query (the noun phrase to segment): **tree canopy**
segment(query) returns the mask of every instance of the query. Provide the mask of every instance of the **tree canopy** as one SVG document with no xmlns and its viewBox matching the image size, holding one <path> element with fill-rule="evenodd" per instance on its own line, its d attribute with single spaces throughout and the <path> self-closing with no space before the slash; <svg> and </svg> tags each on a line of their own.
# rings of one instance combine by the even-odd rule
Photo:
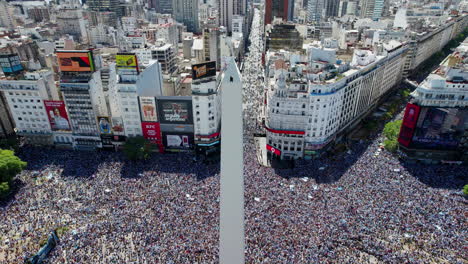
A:
<svg viewBox="0 0 468 264">
<path fill-rule="evenodd" d="M 4 197 L 9 193 L 10 185 L 16 175 L 22 171 L 26 167 L 27 163 L 22 161 L 16 156 L 12 150 L 4 150 L 0 149 L 0 198 Z"/>
<path fill-rule="evenodd" d="M 384 147 L 391 152 L 395 152 L 398 148 L 398 141 L 397 141 L 402 123 L 402 120 L 395 120 L 397 121 L 390 122 L 386 124 L 383 131 L 383 135 L 384 135 L 386 139 L 384 142 Z"/>
<path fill-rule="evenodd" d="M 129 138 L 125 143 L 123 151 L 130 160 L 142 160 L 147 159 L 150 157 L 151 149 L 151 145 L 149 141 L 143 137 L 141 136 L 136 136 L 138 137 Z"/>
</svg>

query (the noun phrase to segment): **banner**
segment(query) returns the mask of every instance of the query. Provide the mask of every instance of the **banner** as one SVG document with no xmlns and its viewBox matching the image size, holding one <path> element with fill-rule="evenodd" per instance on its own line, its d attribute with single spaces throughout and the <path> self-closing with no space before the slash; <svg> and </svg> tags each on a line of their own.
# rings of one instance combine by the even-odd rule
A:
<svg viewBox="0 0 468 264">
<path fill-rule="evenodd" d="M 267 150 L 278 156 L 281 156 L 281 151 L 268 144 L 266 144 L 266 146 Z"/>
<path fill-rule="evenodd" d="M 157 122 L 158 118 L 156 110 L 156 99 L 153 97 L 139 97 L 140 104 L 141 120 L 145 122 Z"/>
<path fill-rule="evenodd" d="M 95 70 L 94 65 L 93 56 L 91 51 L 58 51 L 57 53 L 58 63 L 60 71 L 65 72 L 91 72 Z"/>
<path fill-rule="evenodd" d="M 112 133 L 115 135 L 125 135 L 124 131 L 124 127 L 123 120 L 121 117 L 113 117 L 111 118 L 112 122 Z"/>
<path fill-rule="evenodd" d="M 216 62 L 214 61 L 210 61 L 212 62 L 208 62 L 197 64 L 192 65 L 192 79 L 195 80 L 208 77 L 215 76 L 216 76 Z"/>
<path fill-rule="evenodd" d="M 160 126 L 158 122 L 142 122 L 142 128 L 143 136 L 144 138 L 149 140 L 152 144 L 161 144 L 161 135 Z"/>
<path fill-rule="evenodd" d="M 163 123 L 185 124 L 189 124 L 193 123 L 192 116 L 192 106 L 191 101 L 187 100 L 169 100 L 160 99 L 158 102 L 160 118 L 160 122 Z"/>
<path fill-rule="evenodd" d="M 98 116 L 97 118 L 98 122 L 98 126 L 99 128 L 100 134 L 111 134 L 111 125 L 109 119 L 109 117 L 105 116 Z"/>
<path fill-rule="evenodd" d="M 51 127 L 52 131 L 71 131 L 70 123 L 68 117 L 65 107 L 65 105 L 63 101 L 52 101 L 44 100 L 44 104 L 45 108 Z"/>
</svg>

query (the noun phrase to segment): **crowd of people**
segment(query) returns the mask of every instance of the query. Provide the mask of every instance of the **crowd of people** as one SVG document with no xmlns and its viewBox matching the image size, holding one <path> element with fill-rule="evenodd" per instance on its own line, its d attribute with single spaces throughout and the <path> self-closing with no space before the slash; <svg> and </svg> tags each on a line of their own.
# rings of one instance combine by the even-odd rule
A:
<svg viewBox="0 0 468 264">
<path fill-rule="evenodd" d="M 262 56 L 264 48 L 264 44 L 262 40 L 263 32 L 263 23 L 262 23 L 260 11 L 256 9 L 253 18 L 249 40 L 250 42 L 248 55 L 244 59 L 242 75 L 243 81 L 243 121 L 244 141 L 251 143 L 253 140 L 254 133 L 264 133 L 264 130 L 261 124 L 261 116 L 263 108 L 265 87 L 264 84 L 264 73 L 262 63 Z"/>
<path fill-rule="evenodd" d="M 147 162 L 129 162 L 122 154 L 110 152 L 86 152 L 38 149 L 29 148 L 22 151 L 19 156 L 29 163 L 27 170 L 23 171 L 19 176 L 24 185 L 10 203 L 1 207 L 0 228 L 0 263 L 20 263 L 37 252 L 51 230 L 59 229 L 60 242 L 47 259 L 47 263 L 218 263 L 219 215 L 219 165 L 206 165 L 192 161 L 192 154 L 155 155 Z"/>
<path fill-rule="evenodd" d="M 245 213 L 246 263 L 466 263 L 466 200 L 461 193 L 461 187 L 467 180 L 467 166 L 451 165 L 445 166 L 406 164 L 381 148 L 382 136 L 379 132 L 371 138 L 351 143 L 348 151 L 310 161 L 298 161 L 293 169 L 278 169 L 263 167 L 258 164 L 253 137 L 254 133 L 264 133 L 259 117 L 262 112 L 264 91 L 263 69 L 261 64 L 263 48 L 263 28 L 260 10 L 255 10 L 250 39 L 250 48 L 243 67 Z M 219 165 L 206 165 L 192 161 L 192 154 L 155 155 L 147 162 L 129 162 L 121 153 L 99 152 L 94 153 L 28 148 L 18 154 L 30 164 L 18 177 L 24 184 L 11 202 L 1 207 L 0 230 L 0 263 L 20 263 L 37 252 L 51 230 L 58 229 L 60 242 L 47 259 L 47 263 L 218 263 L 219 213 Z"/>
<path fill-rule="evenodd" d="M 257 161 L 255 146 L 251 139 L 254 133 L 258 133 L 258 115 L 261 111 L 263 84 L 257 84 L 255 75 L 263 70 L 257 54 L 243 64 L 246 70 L 253 70 L 254 74 L 244 76 L 245 132 L 244 150 L 246 263 L 465 263 L 467 258 L 466 247 L 466 200 L 460 192 L 467 179 L 467 166 L 452 165 L 448 166 L 434 165 L 406 164 L 382 148 L 383 139 L 379 131 L 370 138 L 351 143 L 348 151 L 309 161 L 296 161 L 294 169 L 278 169 L 263 167 Z M 255 43 L 262 43 L 260 33 L 251 36 L 252 49 L 256 48 Z M 249 53 L 260 54 L 260 48 Z"/>
</svg>

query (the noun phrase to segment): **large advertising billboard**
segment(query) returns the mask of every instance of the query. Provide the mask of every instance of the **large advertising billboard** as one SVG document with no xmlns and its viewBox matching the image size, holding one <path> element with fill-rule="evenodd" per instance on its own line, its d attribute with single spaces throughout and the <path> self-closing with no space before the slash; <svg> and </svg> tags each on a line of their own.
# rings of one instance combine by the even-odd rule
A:
<svg viewBox="0 0 468 264">
<path fill-rule="evenodd" d="M 58 64 L 61 72 L 90 72 L 95 70 L 92 52 L 90 51 L 57 51 Z"/>
<path fill-rule="evenodd" d="M 124 131 L 124 127 L 123 120 L 121 117 L 113 117 L 111 118 L 112 124 L 112 134 L 117 135 L 125 135 Z"/>
<path fill-rule="evenodd" d="M 112 133 L 110 119 L 109 121 L 109 117 L 105 116 L 98 116 L 97 118 L 100 134 L 110 134 Z"/>
<path fill-rule="evenodd" d="M 10 54 L 8 55 L 0 55 L 0 65 L 2 69 L 6 76 L 7 75 L 18 72 L 23 70 L 21 63 L 20 57 L 16 54 Z"/>
<path fill-rule="evenodd" d="M 216 63 L 215 61 L 212 61 L 208 62 L 197 64 L 192 65 L 192 78 L 193 80 L 214 76 L 216 76 Z"/>
<path fill-rule="evenodd" d="M 412 139 L 411 146 L 415 148 L 448 150 L 457 148 L 465 129 L 468 129 L 468 110 L 452 108 L 423 107 L 420 112 L 420 113 Z"/>
<path fill-rule="evenodd" d="M 185 124 L 189 124 L 193 123 L 192 112 L 192 104 L 190 100 L 176 100 L 160 99 L 158 101 L 160 121 L 162 123 Z"/>
<path fill-rule="evenodd" d="M 193 145 L 193 134 L 178 133 L 170 132 L 162 132 L 162 135 L 164 147 L 168 150 L 175 149 L 181 150 L 182 149 L 190 149 Z"/>
<path fill-rule="evenodd" d="M 149 140 L 152 144 L 161 144 L 162 140 L 161 139 L 161 135 L 160 126 L 158 122 L 142 122 L 142 128 L 143 136 L 144 138 Z"/>
<path fill-rule="evenodd" d="M 117 74 L 129 74 L 134 73 L 132 74 L 137 74 L 139 73 L 138 62 L 136 54 L 132 53 L 120 53 L 116 54 L 116 64 Z"/>
<path fill-rule="evenodd" d="M 71 131 L 71 129 L 69 119 L 66 111 L 64 102 L 62 101 L 54 101 L 44 100 L 44 104 L 45 108 L 51 127 L 52 131 Z"/>
<path fill-rule="evenodd" d="M 398 142 L 404 146 L 409 147 L 418 119 L 420 111 L 420 107 L 419 106 L 414 104 L 408 103 L 406 107 L 405 113 L 399 135 Z"/>
<path fill-rule="evenodd" d="M 156 108 L 156 99 L 153 97 L 139 97 L 140 104 L 141 120 L 144 122 L 157 122 L 158 118 Z"/>
</svg>

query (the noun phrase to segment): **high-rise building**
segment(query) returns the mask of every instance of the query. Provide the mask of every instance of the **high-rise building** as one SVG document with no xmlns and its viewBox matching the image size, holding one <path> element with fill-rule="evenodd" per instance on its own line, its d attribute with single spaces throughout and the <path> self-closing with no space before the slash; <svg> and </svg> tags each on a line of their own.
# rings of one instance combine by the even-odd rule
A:
<svg viewBox="0 0 468 264">
<path fill-rule="evenodd" d="M 149 0 L 148 4 L 148 8 L 153 9 L 155 9 L 156 12 L 162 14 L 172 14 L 173 12 L 173 1 L 171 0 Z"/>
<path fill-rule="evenodd" d="M 187 27 L 187 31 L 195 33 L 199 33 L 198 7 L 199 0 L 174 0 L 173 4 L 174 16 L 177 22 L 183 23 Z"/>
<path fill-rule="evenodd" d="M 384 8 L 385 3 L 383 2 L 386 0 L 363 0 L 360 2 L 361 10 L 361 17 L 364 18 L 371 18 L 374 20 L 379 20 L 382 16 L 382 15 Z"/>
<path fill-rule="evenodd" d="M 221 109 L 221 91 L 219 75 L 217 75 L 215 62 L 206 62 L 200 64 L 192 65 L 192 83 L 191 87 L 193 104 L 192 103 L 195 131 L 194 139 L 196 146 L 196 148 L 199 153 L 205 153 L 219 149 L 220 135 Z"/>
<path fill-rule="evenodd" d="M 318 22 L 322 21 L 322 20 L 325 15 L 324 13 L 325 9 L 325 0 L 308 0 L 307 11 L 307 21 L 312 22 Z"/>
<path fill-rule="evenodd" d="M 245 16 L 247 9 L 246 0 L 219 0 L 218 4 L 219 6 L 219 14 L 220 18 L 219 22 L 220 26 L 222 26 L 226 28 L 228 33 L 232 33 L 232 19 L 234 15 L 238 15 Z"/>
<path fill-rule="evenodd" d="M 326 0 L 325 3 L 325 16 L 326 18 L 330 17 L 334 17 L 338 16 L 339 7 L 340 3 L 340 0 Z"/>
<path fill-rule="evenodd" d="M 220 26 L 222 26 L 226 28 L 229 33 L 233 30 L 231 28 L 232 24 L 233 8 L 233 0 L 220 0 L 219 3 L 219 15 L 220 17 L 219 22 Z"/>
<path fill-rule="evenodd" d="M 294 0 L 266 0 L 265 3 L 265 24 L 271 24 L 271 23 L 275 17 L 283 19 L 283 21 L 292 21 L 294 17 Z"/>
</svg>

